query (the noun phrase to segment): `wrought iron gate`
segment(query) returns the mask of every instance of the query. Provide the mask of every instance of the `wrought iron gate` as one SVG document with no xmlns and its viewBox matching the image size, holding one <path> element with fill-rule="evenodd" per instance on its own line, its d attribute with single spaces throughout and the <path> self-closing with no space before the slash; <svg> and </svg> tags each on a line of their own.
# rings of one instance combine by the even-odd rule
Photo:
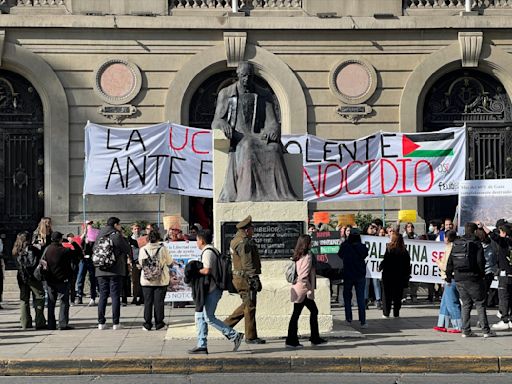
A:
<svg viewBox="0 0 512 384">
<path fill-rule="evenodd" d="M 13 264 L 10 254 L 17 233 L 23 230 L 34 230 L 40 218 L 44 213 L 44 159 L 43 136 L 43 111 L 41 101 L 38 94 L 29 82 L 21 76 L 4 70 L 0 70 L 0 232 L 3 238 L 4 246 L 4 256 L 12 268 Z"/>
<path fill-rule="evenodd" d="M 468 128 L 467 143 L 467 154 L 466 179 L 473 179 L 512 178 L 512 104 L 502 84 L 491 76 L 476 70 L 463 69 L 449 73 L 438 80 L 430 90 L 425 100 L 423 126 L 425 131 L 435 131 L 447 127 L 460 126 L 466 122 Z M 440 219 L 453 216 L 457 202 L 457 196 L 441 198 L 424 198 L 424 216 L 427 221 L 434 219 Z"/>
</svg>

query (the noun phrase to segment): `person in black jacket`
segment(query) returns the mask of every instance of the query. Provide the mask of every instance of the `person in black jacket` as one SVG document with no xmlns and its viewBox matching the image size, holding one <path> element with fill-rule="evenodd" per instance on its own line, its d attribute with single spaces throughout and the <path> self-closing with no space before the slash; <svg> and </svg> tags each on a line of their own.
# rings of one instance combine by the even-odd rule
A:
<svg viewBox="0 0 512 384">
<path fill-rule="evenodd" d="M 63 234 L 57 231 L 51 233 L 51 243 L 47 248 L 44 255 L 48 267 L 48 271 L 46 279 L 48 290 L 48 330 L 56 330 L 55 308 L 56 302 L 59 299 L 60 307 L 58 326 L 58 330 L 66 330 L 73 329 L 69 324 L 69 286 L 73 273 L 71 265 L 72 258 L 70 249 L 62 247 Z"/>
<path fill-rule="evenodd" d="M 121 329 L 120 320 L 121 292 L 123 279 L 127 274 L 127 269 L 128 255 L 130 255 L 131 249 L 130 245 L 127 240 L 122 234 L 122 227 L 120 223 L 120 219 L 116 217 L 110 217 L 107 221 L 107 225 L 100 232 L 97 238 L 95 245 L 104 237 L 108 236 L 112 241 L 115 258 L 114 264 L 109 268 L 105 270 L 98 267 L 95 268 L 95 274 L 97 278 L 100 292 L 99 296 L 98 311 L 98 329 L 102 330 L 106 329 L 106 322 L 105 313 L 109 295 L 112 300 L 112 308 L 113 330 Z"/>
<path fill-rule="evenodd" d="M 486 310 L 486 288 L 484 279 L 485 277 L 485 259 L 482 245 L 475 235 L 478 226 L 472 222 L 465 223 L 465 235 L 460 239 L 454 241 L 447 264 L 446 273 L 446 279 L 447 283 L 451 283 L 452 279 L 455 279 L 462 304 L 462 323 L 463 337 L 470 337 L 475 336 L 471 329 L 470 319 L 473 303 L 476 307 L 480 324 L 484 333 L 484 337 L 492 337 L 497 335 L 490 330 Z"/>
<path fill-rule="evenodd" d="M 500 321 L 492 326 L 492 330 L 507 330 L 512 328 L 512 266 L 511 262 L 512 250 L 512 227 L 503 222 L 496 230 L 492 231 L 480 222 L 477 224 L 482 227 L 484 231 L 488 234 L 491 240 L 496 246 L 498 253 L 498 287 L 499 309 L 502 316 Z"/>
<path fill-rule="evenodd" d="M 358 306 L 358 316 L 362 328 L 367 328 L 366 317 L 365 294 L 366 272 L 366 266 L 365 259 L 368 254 L 368 249 L 361 241 L 360 233 L 358 229 L 352 229 L 346 241 L 341 244 L 337 255 L 343 260 L 343 294 L 345 310 L 345 318 L 348 323 L 352 323 L 352 310 L 351 306 L 352 298 L 352 288 L 355 287 L 356 295 Z"/>
<path fill-rule="evenodd" d="M 383 295 L 383 318 L 389 318 L 392 304 L 393 304 L 393 317 L 398 318 L 401 307 L 401 302 L 404 290 L 408 285 L 411 272 L 410 265 L 411 261 L 409 253 L 405 247 L 403 236 L 397 232 L 391 233 L 391 241 L 387 245 L 383 259 L 379 266 L 379 271 L 382 271 Z"/>
</svg>

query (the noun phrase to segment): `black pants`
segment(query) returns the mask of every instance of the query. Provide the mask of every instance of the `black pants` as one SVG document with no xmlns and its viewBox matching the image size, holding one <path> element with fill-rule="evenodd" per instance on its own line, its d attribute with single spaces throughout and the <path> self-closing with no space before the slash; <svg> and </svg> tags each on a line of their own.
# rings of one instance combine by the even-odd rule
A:
<svg viewBox="0 0 512 384">
<path fill-rule="evenodd" d="M 512 277 L 504 276 L 498 276 L 498 287 L 499 307 L 502 317 L 501 319 L 505 322 L 509 322 L 511 320 L 512 302 Z"/>
<path fill-rule="evenodd" d="M 463 332 L 468 335 L 471 331 L 471 326 L 470 322 L 471 312 L 474 304 L 476 307 L 480 324 L 485 334 L 490 332 L 486 311 L 486 307 L 485 303 L 486 299 L 485 283 L 483 279 L 478 281 L 457 281 L 457 290 L 459 291 L 459 295 L 462 302 L 462 312 Z"/>
<path fill-rule="evenodd" d="M 69 283 L 67 280 L 66 282 L 56 283 L 47 283 L 48 293 L 48 329 L 56 329 L 55 307 L 58 300 L 60 303 L 60 307 L 58 325 L 59 328 L 63 328 L 67 326 L 69 322 L 69 308 L 70 304 L 69 299 Z"/>
<path fill-rule="evenodd" d="M 135 302 L 142 303 L 143 301 L 143 294 L 140 283 L 141 271 L 137 266 L 133 266 L 131 271 L 132 275 L 132 281 L 133 301 Z"/>
<path fill-rule="evenodd" d="M 144 326 L 147 330 L 152 328 L 152 318 L 154 313 L 155 326 L 159 328 L 164 325 L 164 301 L 166 294 L 166 286 L 142 286 L 142 290 L 144 298 Z"/>
<path fill-rule="evenodd" d="M 382 297 L 383 313 L 386 317 L 390 315 L 392 303 L 393 305 L 393 317 L 399 317 L 401 306 L 401 300 L 403 296 L 403 290 L 404 292 L 403 284 L 395 282 L 396 281 L 383 280 L 383 293 Z"/>
<path fill-rule="evenodd" d="M 112 302 L 112 317 L 114 325 L 119 324 L 120 318 L 120 303 L 121 287 L 123 276 L 106 276 L 102 277 L 98 277 L 99 290 L 98 315 L 98 324 L 105 324 L 106 322 L 105 314 L 108 298 L 110 295 Z"/>
<path fill-rule="evenodd" d="M 291 345 L 297 345 L 299 342 L 297 333 L 298 331 L 298 321 L 302 311 L 304 307 L 307 307 L 310 312 L 310 322 L 311 340 L 316 340 L 320 338 L 319 334 L 318 317 L 318 310 L 315 301 L 307 298 L 306 297 L 302 303 L 294 303 L 294 308 L 292 316 L 289 323 L 288 331 L 288 335 L 286 339 L 286 344 Z"/>
</svg>

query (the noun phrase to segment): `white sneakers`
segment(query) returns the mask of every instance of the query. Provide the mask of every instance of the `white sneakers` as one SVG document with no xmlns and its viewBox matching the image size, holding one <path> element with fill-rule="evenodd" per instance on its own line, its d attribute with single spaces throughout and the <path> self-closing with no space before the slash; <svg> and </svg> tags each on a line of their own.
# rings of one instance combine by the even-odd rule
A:
<svg viewBox="0 0 512 384">
<path fill-rule="evenodd" d="M 103 330 L 107 329 L 107 325 L 105 324 L 98 324 L 98 328 L 99 330 Z M 114 330 L 118 330 L 122 328 L 121 324 L 114 324 L 112 328 Z"/>
<path fill-rule="evenodd" d="M 492 330 L 497 331 L 509 330 L 511 328 L 510 326 L 510 322 L 505 322 L 502 320 L 497 323 L 492 325 L 491 328 Z"/>
<path fill-rule="evenodd" d="M 96 305 L 95 301 L 96 300 L 91 298 L 88 304 L 88 307 L 91 307 Z"/>
</svg>

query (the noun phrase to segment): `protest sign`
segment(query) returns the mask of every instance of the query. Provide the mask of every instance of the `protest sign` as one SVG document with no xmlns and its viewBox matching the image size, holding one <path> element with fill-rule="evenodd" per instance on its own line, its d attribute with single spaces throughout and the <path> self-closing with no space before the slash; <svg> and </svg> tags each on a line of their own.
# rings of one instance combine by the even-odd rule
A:
<svg viewBox="0 0 512 384">
<path fill-rule="evenodd" d="M 404 239 L 406 247 L 409 252 L 411 259 L 411 277 L 410 281 L 415 282 L 434 283 L 443 284 L 438 266 L 435 262 L 438 259 L 442 259 L 445 255 L 445 244 L 442 242 Z M 369 236 L 362 236 L 362 242 L 366 245 L 369 250 L 369 254 L 366 259 L 367 271 L 367 277 L 376 278 L 381 278 L 381 272 L 378 272 L 378 267 L 384 256 L 386 249 L 386 244 L 389 243 L 389 238 L 385 237 Z"/>
<path fill-rule="evenodd" d="M 460 183 L 459 194 L 459 230 L 463 230 L 465 222 L 471 222 L 480 221 L 490 226 L 494 226 L 497 220 L 504 218 L 510 221 L 512 218 L 512 179 L 489 179 L 485 180 L 465 180 Z"/>
<path fill-rule="evenodd" d="M 85 176 L 83 193 L 100 195 L 139 194 L 169 193 L 193 196 L 212 197 L 212 140 L 211 131 L 193 128 L 167 123 L 138 128 L 114 128 L 88 123 L 85 129 Z"/>
<path fill-rule="evenodd" d="M 201 250 L 198 249 L 195 241 L 190 242 L 186 241 L 182 241 L 178 242 L 168 242 L 164 243 L 173 259 L 173 265 L 169 268 L 170 276 L 170 283 L 167 289 L 165 300 L 165 302 L 193 301 L 191 287 L 184 282 L 184 271 L 187 263 L 192 260 L 200 260 L 201 256 Z"/>
<path fill-rule="evenodd" d="M 464 180 L 466 159 L 465 150 L 465 128 L 449 128 L 440 131 L 428 133 L 394 133 L 380 132 L 354 141 L 343 141 L 325 140 L 311 135 L 295 136 L 283 136 L 282 142 L 289 153 L 299 153 L 303 154 L 304 176 L 304 201 L 353 200 L 375 198 L 386 196 L 437 196 L 458 194 L 458 182 Z"/>
<path fill-rule="evenodd" d="M 333 280 L 337 280 L 341 279 L 341 272 L 343 264 L 338 255 L 339 246 L 341 242 L 340 237 L 340 233 L 337 231 L 324 231 L 320 232 L 315 232 L 311 234 L 312 239 L 311 248 L 311 252 L 316 256 L 317 264 L 317 273 L 322 276 L 330 278 Z"/>
</svg>

